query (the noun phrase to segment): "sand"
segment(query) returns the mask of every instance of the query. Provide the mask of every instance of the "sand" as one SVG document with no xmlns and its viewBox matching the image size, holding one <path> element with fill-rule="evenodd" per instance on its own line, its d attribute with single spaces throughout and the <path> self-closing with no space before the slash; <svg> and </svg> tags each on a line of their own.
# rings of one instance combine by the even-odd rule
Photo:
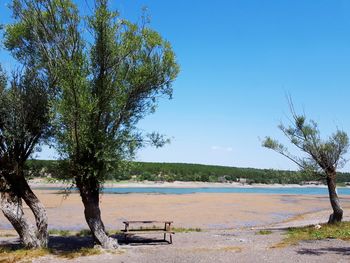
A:
<svg viewBox="0 0 350 263">
<path fill-rule="evenodd" d="M 309 242 L 302 242 L 298 245 L 281 248 L 272 248 L 283 239 L 285 227 L 320 223 L 326 222 L 331 211 L 328 196 L 257 194 L 227 193 L 217 194 L 198 193 L 182 195 L 138 194 L 102 194 L 101 199 L 101 207 L 103 219 L 107 230 L 123 229 L 122 220 L 173 220 L 175 227 L 201 228 L 203 232 L 179 233 L 175 234 L 172 245 L 157 241 L 137 243 L 137 238 L 129 244 L 122 243 L 117 253 L 105 252 L 101 255 L 82 257 L 72 260 L 64 259 L 51 255 L 36 259 L 32 262 L 48 262 L 52 263 L 75 262 L 148 262 L 152 263 L 169 262 L 260 262 L 285 262 L 289 263 L 300 262 L 350 262 L 349 243 L 341 240 L 325 240 Z M 66 229 L 75 230 L 87 228 L 83 214 L 83 207 L 78 193 L 71 193 L 68 197 L 51 190 L 37 190 L 36 193 L 47 209 L 50 229 Z M 70 250 L 93 246 L 91 237 L 78 238 L 74 236 L 70 237 L 60 237 L 50 236 L 49 247 Z M 350 220 L 350 197 L 344 195 L 340 200 L 344 208 L 345 220 Z M 11 227 L 6 219 L 1 214 L 0 219 L 0 232 L 10 231 Z M 19 242 L 17 237 L 4 237 L 0 237 L 0 245 Z M 267 236 L 257 235 L 258 229 L 272 229 L 272 234 Z M 29 212 L 27 207 L 24 212 Z"/>
<path fill-rule="evenodd" d="M 173 195 L 149 194 L 102 194 L 100 202 L 103 220 L 107 229 L 122 229 L 124 220 L 167 220 L 174 221 L 174 226 L 178 227 L 210 229 L 226 229 L 244 227 L 269 226 L 286 222 L 290 224 L 293 219 L 298 222 L 302 215 L 306 221 L 308 215 L 319 213 L 317 222 L 326 221 L 331 211 L 328 196 L 296 195 L 254 194 L 230 193 L 197 193 L 195 194 Z M 83 206 L 78 192 L 66 196 L 51 190 L 34 190 L 46 207 L 49 219 L 49 229 L 64 229 L 75 230 L 87 228 L 83 214 Z M 350 196 L 343 196 L 340 201 L 345 209 L 345 216 L 350 208 Z M 12 227 L 1 214 L 0 219 L 0 229 L 8 229 Z M 27 207 L 24 212 L 29 214 Z"/>
</svg>

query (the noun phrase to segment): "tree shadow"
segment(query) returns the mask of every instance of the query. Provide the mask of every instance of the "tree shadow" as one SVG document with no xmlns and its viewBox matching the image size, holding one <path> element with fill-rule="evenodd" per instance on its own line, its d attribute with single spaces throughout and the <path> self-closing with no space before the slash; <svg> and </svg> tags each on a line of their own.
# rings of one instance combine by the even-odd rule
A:
<svg viewBox="0 0 350 263">
<path fill-rule="evenodd" d="M 325 248 L 313 248 L 315 249 L 303 248 L 298 250 L 297 253 L 303 255 L 310 255 L 321 256 L 325 254 L 329 254 L 329 253 L 341 255 L 346 256 L 350 256 L 350 248 L 348 247 L 327 247 Z"/>
<path fill-rule="evenodd" d="M 60 254 L 77 251 L 84 248 L 94 248 L 94 243 L 92 237 L 64 236 L 49 236 L 48 248 L 52 254 Z M 25 249 L 19 238 L 10 238 L 12 239 L 1 240 L 0 245 L 0 250 L 9 251 L 14 251 L 22 249 Z"/>
<path fill-rule="evenodd" d="M 77 251 L 83 248 L 93 248 L 94 246 L 93 238 L 89 236 L 84 237 L 72 236 L 50 236 L 48 245 L 49 249 L 53 250 L 57 254 L 70 252 L 75 251 Z"/>
<path fill-rule="evenodd" d="M 82 249 L 93 249 L 95 244 L 92 236 L 78 236 L 72 235 L 70 236 L 50 236 L 49 239 L 48 248 L 50 252 L 55 255 L 63 255 L 81 250 Z M 170 243 L 164 239 L 152 238 L 153 237 L 129 236 L 126 240 L 123 234 L 117 234 L 109 236 L 116 239 L 117 239 L 120 246 L 135 246 L 148 245 L 152 246 L 167 245 Z M 1 240 L 0 243 L 0 250 L 7 251 L 16 251 L 24 248 L 23 244 L 21 243 L 19 238 L 9 238 L 11 239 Z"/>
<path fill-rule="evenodd" d="M 0 245 L 0 249 L 2 250 L 9 251 L 13 251 L 17 250 L 22 249 L 24 248 L 22 244 L 19 239 L 13 239 L 13 238 L 9 240 L 1 240 Z"/>
</svg>

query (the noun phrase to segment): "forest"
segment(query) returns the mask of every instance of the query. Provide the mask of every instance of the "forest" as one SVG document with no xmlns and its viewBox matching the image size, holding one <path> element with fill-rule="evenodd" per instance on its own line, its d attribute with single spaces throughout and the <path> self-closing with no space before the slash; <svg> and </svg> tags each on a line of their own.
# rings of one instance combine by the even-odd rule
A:
<svg viewBox="0 0 350 263">
<path fill-rule="evenodd" d="M 165 181 L 169 182 L 176 181 L 220 182 L 235 182 L 241 179 L 246 179 L 246 183 L 255 183 L 272 184 L 276 183 L 283 184 L 302 184 L 309 181 L 319 181 L 323 183 L 322 178 L 317 178 L 316 176 L 298 171 L 279 170 L 269 169 L 244 168 L 224 166 L 181 163 L 167 163 L 145 162 L 129 162 L 125 169 L 119 170 L 116 169 L 108 174 L 108 179 L 120 181 L 125 180 L 146 181 Z M 63 161 L 47 160 L 29 160 L 27 163 L 26 172 L 27 176 L 34 177 L 38 177 L 49 176 L 56 179 L 65 179 L 63 171 L 65 166 Z M 349 181 L 350 173 L 338 173 L 337 180 L 339 184 L 343 184 Z"/>
</svg>

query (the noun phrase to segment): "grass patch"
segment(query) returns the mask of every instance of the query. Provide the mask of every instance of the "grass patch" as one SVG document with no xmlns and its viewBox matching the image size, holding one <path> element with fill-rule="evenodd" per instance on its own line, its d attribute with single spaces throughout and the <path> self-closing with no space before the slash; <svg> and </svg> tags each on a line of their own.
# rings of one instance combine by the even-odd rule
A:
<svg viewBox="0 0 350 263">
<path fill-rule="evenodd" d="M 202 229 L 200 228 L 191 228 L 175 227 L 171 227 L 171 231 L 172 231 L 176 233 L 181 233 L 198 232 L 202 232 Z M 159 226 L 153 225 L 154 226 L 147 227 L 141 226 L 138 228 L 133 228 L 129 230 L 143 230 L 152 229 L 159 230 L 163 230 L 164 228 L 163 226 Z M 122 233 L 122 231 L 120 230 L 115 230 L 111 231 L 107 231 L 110 233 Z"/>
<path fill-rule="evenodd" d="M 4 234 L 0 234 L 1 237 L 12 237 L 19 236 L 17 234 L 7 233 L 2 233 Z"/>
<path fill-rule="evenodd" d="M 52 229 L 48 231 L 49 233 L 49 235 L 54 235 L 66 237 L 71 235 L 72 233 L 71 231 L 67 230 L 60 230 L 56 229 Z"/>
<path fill-rule="evenodd" d="M 183 248 L 179 250 L 184 251 L 188 251 L 194 253 L 204 253 L 221 252 L 241 252 L 243 249 L 241 247 L 235 246 L 226 246 L 224 247 L 198 247 L 189 249 L 187 248 Z"/>
<path fill-rule="evenodd" d="M 92 235 L 91 231 L 88 229 L 83 229 L 75 233 L 75 236 L 79 237 L 83 237 L 90 236 Z"/>
<path fill-rule="evenodd" d="M 49 234 L 52 235 L 61 236 L 65 237 L 70 236 L 85 237 L 92 236 L 91 231 L 88 229 L 83 229 L 79 231 L 61 230 L 55 229 L 51 229 L 50 231 L 49 229 Z M 108 230 L 110 231 L 106 231 L 107 235 L 111 235 L 123 233 L 122 232 L 121 230 Z M 5 235 L 1 235 L 0 233 L 0 236 L 4 236 Z"/>
<path fill-rule="evenodd" d="M 256 235 L 268 235 L 272 234 L 272 231 L 270 230 L 261 230 L 257 232 L 256 231 Z"/>
<path fill-rule="evenodd" d="M 323 224 L 320 229 L 315 229 L 314 226 L 310 226 L 295 228 L 289 228 L 286 233 L 286 238 L 281 242 L 273 246 L 272 248 L 280 248 L 285 247 L 291 245 L 296 245 L 301 241 L 312 240 L 333 239 L 350 240 L 350 222 L 340 222 L 342 223 L 332 224 L 333 225 Z"/>
<path fill-rule="evenodd" d="M 110 235 L 120 234 L 124 232 L 122 231 L 118 229 L 119 230 L 110 230 L 106 231 L 107 235 L 112 236 Z"/>
<path fill-rule="evenodd" d="M 197 232 L 202 232 L 202 229 L 200 228 L 183 228 L 179 227 L 181 228 L 172 228 L 172 232 L 173 231 L 177 233 L 182 233 Z"/>
<path fill-rule="evenodd" d="M 48 249 L 33 249 L 29 250 L 25 249 L 12 250 L 8 248 L 0 248 L 0 263 L 12 263 L 24 261 L 30 261 L 35 258 L 41 257 L 49 254 L 50 253 Z"/>
<path fill-rule="evenodd" d="M 103 250 L 96 248 L 83 248 L 76 250 L 64 252 L 51 249 L 16 249 L 16 250 L 8 248 L 0 248 L 0 263 L 5 263 L 26 262 L 30 262 L 34 259 L 44 256 L 51 255 L 55 256 L 59 258 L 72 259 L 80 257 L 90 256 L 95 255 L 99 255 L 103 253 Z M 119 254 L 123 252 L 122 251 L 111 251 L 115 254 Z"/>
</svg>

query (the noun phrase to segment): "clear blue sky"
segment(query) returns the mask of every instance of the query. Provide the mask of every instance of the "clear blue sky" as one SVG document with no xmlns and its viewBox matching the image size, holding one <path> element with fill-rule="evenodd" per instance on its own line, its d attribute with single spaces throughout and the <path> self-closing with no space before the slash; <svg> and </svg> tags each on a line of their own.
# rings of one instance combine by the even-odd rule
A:
<svg viewBox="0 0 350 263">
<path fill-rule="evenodd" d="M 286 92 L 291 94 L 297 109 L 304 112 L 319 123 L 324 136 L 328 136 L 337 126 L 350 134 L 350 1 L 324 0 L 297 1 L 293 0 L 225 0 L 210 1 L 202 0 L 176 0 L 114 0 L 112 6 L 120 11 L 122 16 L 134 20 L 140 16 L 142 6 L 147 6 L 152 17 L 152 27 L 157 30 L 172 43 L 182 70 L 174 85 L 174 97 L 171 101 L 164 100 L 160 102 L 157 112 L 141 122 L 139 127 L 147 131 L 158 131 L 173 138 L 171 144 L 161 149 L 145 148 L 139 152 L 137 159 L 144 161 L 202 163 L 246 167 L 285 169 L 295 169 L 294 165 L 277 154 L 261 147 L 260 139 L 269 134 L 284 141 L 276 126 L 282 121 L 287 122 L 288 108 L 286 100 Z M 0 23 L 7 23 L 9 19 L 9 12 L 4 5 L 10 0 L 1 1 L 1 9 Z M 11 68 L 12 63 L 5 51 L 0 51 L 0 60 L 7 68 Z M 44 149 L 39 158 L 51 158 L 55 155 L 52 151 Z M 83 0 L 79 0 L 78 3 L 83 13 L 90 11 Z M 85 0 L 93 7 L 92 0 Z"/>
</svg>

